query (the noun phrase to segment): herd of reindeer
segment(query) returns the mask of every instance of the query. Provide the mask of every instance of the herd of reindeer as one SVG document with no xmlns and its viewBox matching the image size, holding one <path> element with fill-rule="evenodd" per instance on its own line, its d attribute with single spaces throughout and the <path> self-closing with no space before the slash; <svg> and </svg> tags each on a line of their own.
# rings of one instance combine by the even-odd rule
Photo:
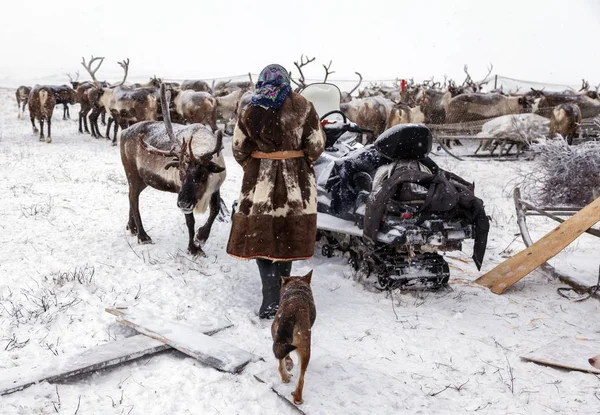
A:
<svg viewBox="0 0 600 415">
<path fill-rule="evenodd" d="M 374 133 L 365 139 L 369 143 L 386 129 L 399 123 L 453 124 L 490 119 L 509 114 L 534 113 L 550 119 L 550 135 L 559 134 L 571 143 L 583 119 L 596 118 L 600 113 L 599 86 L 594 89 L 584 79 L 580 91 L 569 90 L 558 92 L 531 89 L 525 93 L 496 91 L 483 92 L 493 65 L 482 82 L 473 81 L 465 64 L 466 79 L 460 85 L 451 80 L 436 82 L 432 79 L 419 83 L 410 80 L 401 86 L 400 81 L 391 86 L 372 84 L 359 90 L 363 77 L 357 72 L 359 79 L 352 91 L 342 92 L 341 109 L 351 121 Z M 44 140 L 44 123 L 48 124 L 46 142 L 51 142 L 51 119 L 55 104 L 63 104 L 63 118 L 69 117 L 69 105 L 80 104 L 78 132 L 90 133 L 94 138 L 103 137 L 98 124 L 99 118 L 106 127 L 105 138 L 110 139 L 111 124 L 114 128 L 112 140 L 116 144 L 118 128 L 126 128 L 143 120 L 162 120 L 162 110 L 158 92 L 162 83 L 170 93 L 169 110 L 172 121 L 183 124 L 194 123 L 206 124 L 215 132 L 219 121 L 230 127 L 241 111 L 250 101 L 254 89 L 250 73 L 248 81 L 238 82 L 226 81 L 211 85 L 202 80 L 186 80 L 181 83 L 164 83 L 156 76 L 144 84 L 126 85 L 130 59 L 118 63 L 124 71 L 123 80 L 113 84 L 97 80 L 96 75 L 105 58 L 93 57 L 87 63 L 84 57 L 81 63 L 91 77 L 90 81 L 79 81 L 79 72 L 75 79 L 68 75 L 71 85 L 37 85 L 33 87 L 22 86 L 17 89 L 16 95 L 20 118 L 28 105 L 34 133 L 38 132 L 35 120 L 40 124 L 40 140 Z M 292 79 L 298 91 L 307 85 L 302 69 L 316 59 L 303 57 L 294 64 L 300 75 Z M 325 83 L 332 72 L 330 63 L 325 68 Z M 108 113 L 108 122 L 104 121 Z"/>
</svg>

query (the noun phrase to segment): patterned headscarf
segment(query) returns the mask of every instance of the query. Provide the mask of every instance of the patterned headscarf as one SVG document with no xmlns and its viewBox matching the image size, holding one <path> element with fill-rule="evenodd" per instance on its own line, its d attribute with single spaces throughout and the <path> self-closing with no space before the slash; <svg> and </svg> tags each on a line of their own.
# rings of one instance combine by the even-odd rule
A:
<svg viewBox="0 0 600 415">
<path fill-rule="evenodd" d="M 263 69 L 259 76 L 255 92 L 252 98 L 251 105 L 277 109 L 281 107 L 285 99 L 291 91 L 290 78 L 286 69 L 281 66 L 276 64 L 272 64 Z"/>
</svg>

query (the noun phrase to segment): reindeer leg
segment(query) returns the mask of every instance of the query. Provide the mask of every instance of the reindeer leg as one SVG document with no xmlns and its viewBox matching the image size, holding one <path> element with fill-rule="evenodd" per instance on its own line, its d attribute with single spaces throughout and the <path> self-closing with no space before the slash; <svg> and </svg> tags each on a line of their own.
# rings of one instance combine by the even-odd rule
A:
<svg viewBox="0 0 600 415">
<path fill-rule="evenodd" d="M 114 119 L 111 117 L 109 117 L 106 129 L 106 139 L 110 139 L 110 130 L 112 122 L 114 122 Z"/>
<path fill-rule="evenodd" d="M 65 103 L 66 110 L 66 114 L 68 119 L 70 119 L 70 110 L 68 105 L 66 104 Z"/>
<path fill-rule="evenodd" d="M 87 115 L 89 111 L 90 110 L 86 111 L 83 117 L 83 121 L 84 127 L 85 132 L 89 134 L 90 132 L 88 128 L 88 126 Z"/>
<path fill-rule="evenodd" d="M 188 246 L 188 253 L 195 256 L 200 254 L 200 256 L 204 254 L 201 248 L 194 243 L 194 234 L 195 220 L 194 216 L 192 211 L 192 213 L 185 214 L 186 223 L 188 230 L 189 241 Z"/>
<path fill-rule="evenodd" d="M 39 140 L 41 141 L 45 141 L 44 136 L 43 130 L 44 128 L 44 118 L 42 117 L 41 116 L 39 121 L 40 125 L 40 135 Z"/>
<path fill-rule="evenodd" d="M 67 115 L 68 107 L 67 109 L 67 104 L 63 103 L 63 120 L 66 120 L 67 118 L 66 113 Z"/>
<path fill-rule="evenodd" d="M 145 189 L 146 185 L 139 176 L 131 178 L 135 183 L 130 182 L 129 185 L 130 218 L 127 227 L 132 233 L 137 230 L 138 242 L 140 244 L 144 244 L 153 243 L 151 239 L 145 231 L 142 222 L 139 210 L 139 194 Z M 131 222 L 132 216 L 135 227 L 133 229 Z"/>
<path fill-rule="evenodd" d="M 106 112 L 103 112 L 101 116 L 101 124 L 104 126 L 106 126 Z"/>
<path fill-rule="evenodd" d="M 299 405 L 303 403 L 302 395 L 304 383 L 304 377 L 310 358 L 310 345 L 308 345 L 308 349 L 305 347 L 297 349 L 298 354 L 300 362 L 300 374 L 297 385 L 295 391 L 292 392 L 293 400 L 296 405 Z"/>
<path fill-rule="evenodd" d="M 50 116 L 47 120 L 47 133 L 46 143 L 51 143 L 52 139 L 51 138 L 51 118 Z"/>
<path fill-rule="evenodd" d="M 210 234 L 211 228 L 220 210 L 220 191 L 218 190 L 211 195 L 210 204 L 210 213 L 209 217 L 206 222 L 198 231 L 196 235 L 196 240 L 201 246 L 205 243 L 208 238 Z"/>
<path fill-rule="evenodd" d="M 38 130 L 35 124 L 35 118 L 30 112 L 30 118 L 33 129 L 33 133 L 35 134 L 39 131 Z"/>
</svg>

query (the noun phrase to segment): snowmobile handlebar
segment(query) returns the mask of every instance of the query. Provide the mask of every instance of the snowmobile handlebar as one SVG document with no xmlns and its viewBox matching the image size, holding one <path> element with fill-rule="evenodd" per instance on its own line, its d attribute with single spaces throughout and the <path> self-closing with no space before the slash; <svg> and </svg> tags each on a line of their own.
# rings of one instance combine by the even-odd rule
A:
<svg viewBox="0 0 600 415">
<path fill-rule="evenodd" d="M 348 120 L 346 116 L 342 111 L 338 110 L 333 110 L 324 114 L 319 120 L 323 121 L 329 116 L 333 114 L 339 114 L 342 116 L 344 125 L 342 130 L 346 131 L 360 133 L 369 133 L 373 134 L 375 131 L 368 129 L 364 129 L 360 127 L 354 123 Z"/>
</svg>

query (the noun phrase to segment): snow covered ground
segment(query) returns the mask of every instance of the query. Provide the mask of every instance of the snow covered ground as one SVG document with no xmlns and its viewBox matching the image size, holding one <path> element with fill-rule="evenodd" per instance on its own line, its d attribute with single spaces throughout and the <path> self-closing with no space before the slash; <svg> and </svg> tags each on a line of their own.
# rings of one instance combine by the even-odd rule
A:
<svg viewBox="0 0 600 415">
<path fill-rule="evenodd" d="M 115 305 L 133 305 L 189 326 L 216 319 L 230 320 L 234 326 L 214 336 L 266 358 L 264 362 L 252 363 L 239 375 L 223 374 L 179 353 L 169 351 L 57 384 L 43 383 L 0 398 L 0 414 L 32 414 L 72 413 L 87 414 L 292 414 L 296 412 L 273 393 L 268 385 L 257 382 L 252 374 L 277 368 L 271 349 L 270 324 L 255 317 L 260 301 L 260 283 L 255 263 L 235 260 L 224 253 L 230 224 L 216 221 L 205 249 L 207 258 L 193 258 L 186 254 L 187 237 L 184 217 L 177 208 L 175 195 L 148 189 L 141 194 L 140 211 L 154 245 L 140 245 L 125 230 L 128 209 L 127 186 L 118 149 L 105 140 L 78 134 L 76 120 L 62 121 L 55 111 L 52 144 L 39 142 L 26 118 L 18 121 L 14 90 L 0 88 L 0 370 L 79 351 L 134 334 L 121 326 L 103 308 Z M 518 357 L 560 337 L 600 339 L 600 307 L 596 299 L 574 304 L 555 293 L 561 284 L 536 271 L 500 297 L 473 283 L 480 274 L 470 260 L 472 244 L 467 243 L 462 250 L 448 255 L 452 276 L 449 289 L 436 292 L 373 293 L 354 281 L 349 266 L 341 259 L 327 259 L 317 253 L 312 260 L 294 263 L 294 275 L 313 269 L 313 290 L 318 314 L 313 333 L 313 366 L 329 360 L 353 362 L 376 379 L 388 378 L 384 393 L 363 377 L 348 383 L 328 383 L 327 371 L 309 365 L 303 397 L 308 403 L 318 387 L 348 397 L 344 402 L 329 402 L 321 413 L 478 413 L 482 414 L 599 413 L 600 404 L 600 377 L 587 373 L 563 371 L 523 361 Z M 535 169 L 535 162 L 459 161 L 438 154 L 434 159 L 443 167 L 475 182 L 477 195 L 483 199 L 493 222 L 483 272 L 523 248 L 517 229 L 511 193 L 520 170 Z M 597 276 L 599 241 L 585 234 L 551 262 L 562 272 L 593 284 Z M 237 198 L 242 172 L 231 156 L 230 139 L 226 141 L 227 178 L 221 192 L 228 206 Z M 529 219 L 535 240 L 554 227 L 548 220 Z M 311 377 L 311 371 L 326 374 L 320 378 Z"/>
</svg>

